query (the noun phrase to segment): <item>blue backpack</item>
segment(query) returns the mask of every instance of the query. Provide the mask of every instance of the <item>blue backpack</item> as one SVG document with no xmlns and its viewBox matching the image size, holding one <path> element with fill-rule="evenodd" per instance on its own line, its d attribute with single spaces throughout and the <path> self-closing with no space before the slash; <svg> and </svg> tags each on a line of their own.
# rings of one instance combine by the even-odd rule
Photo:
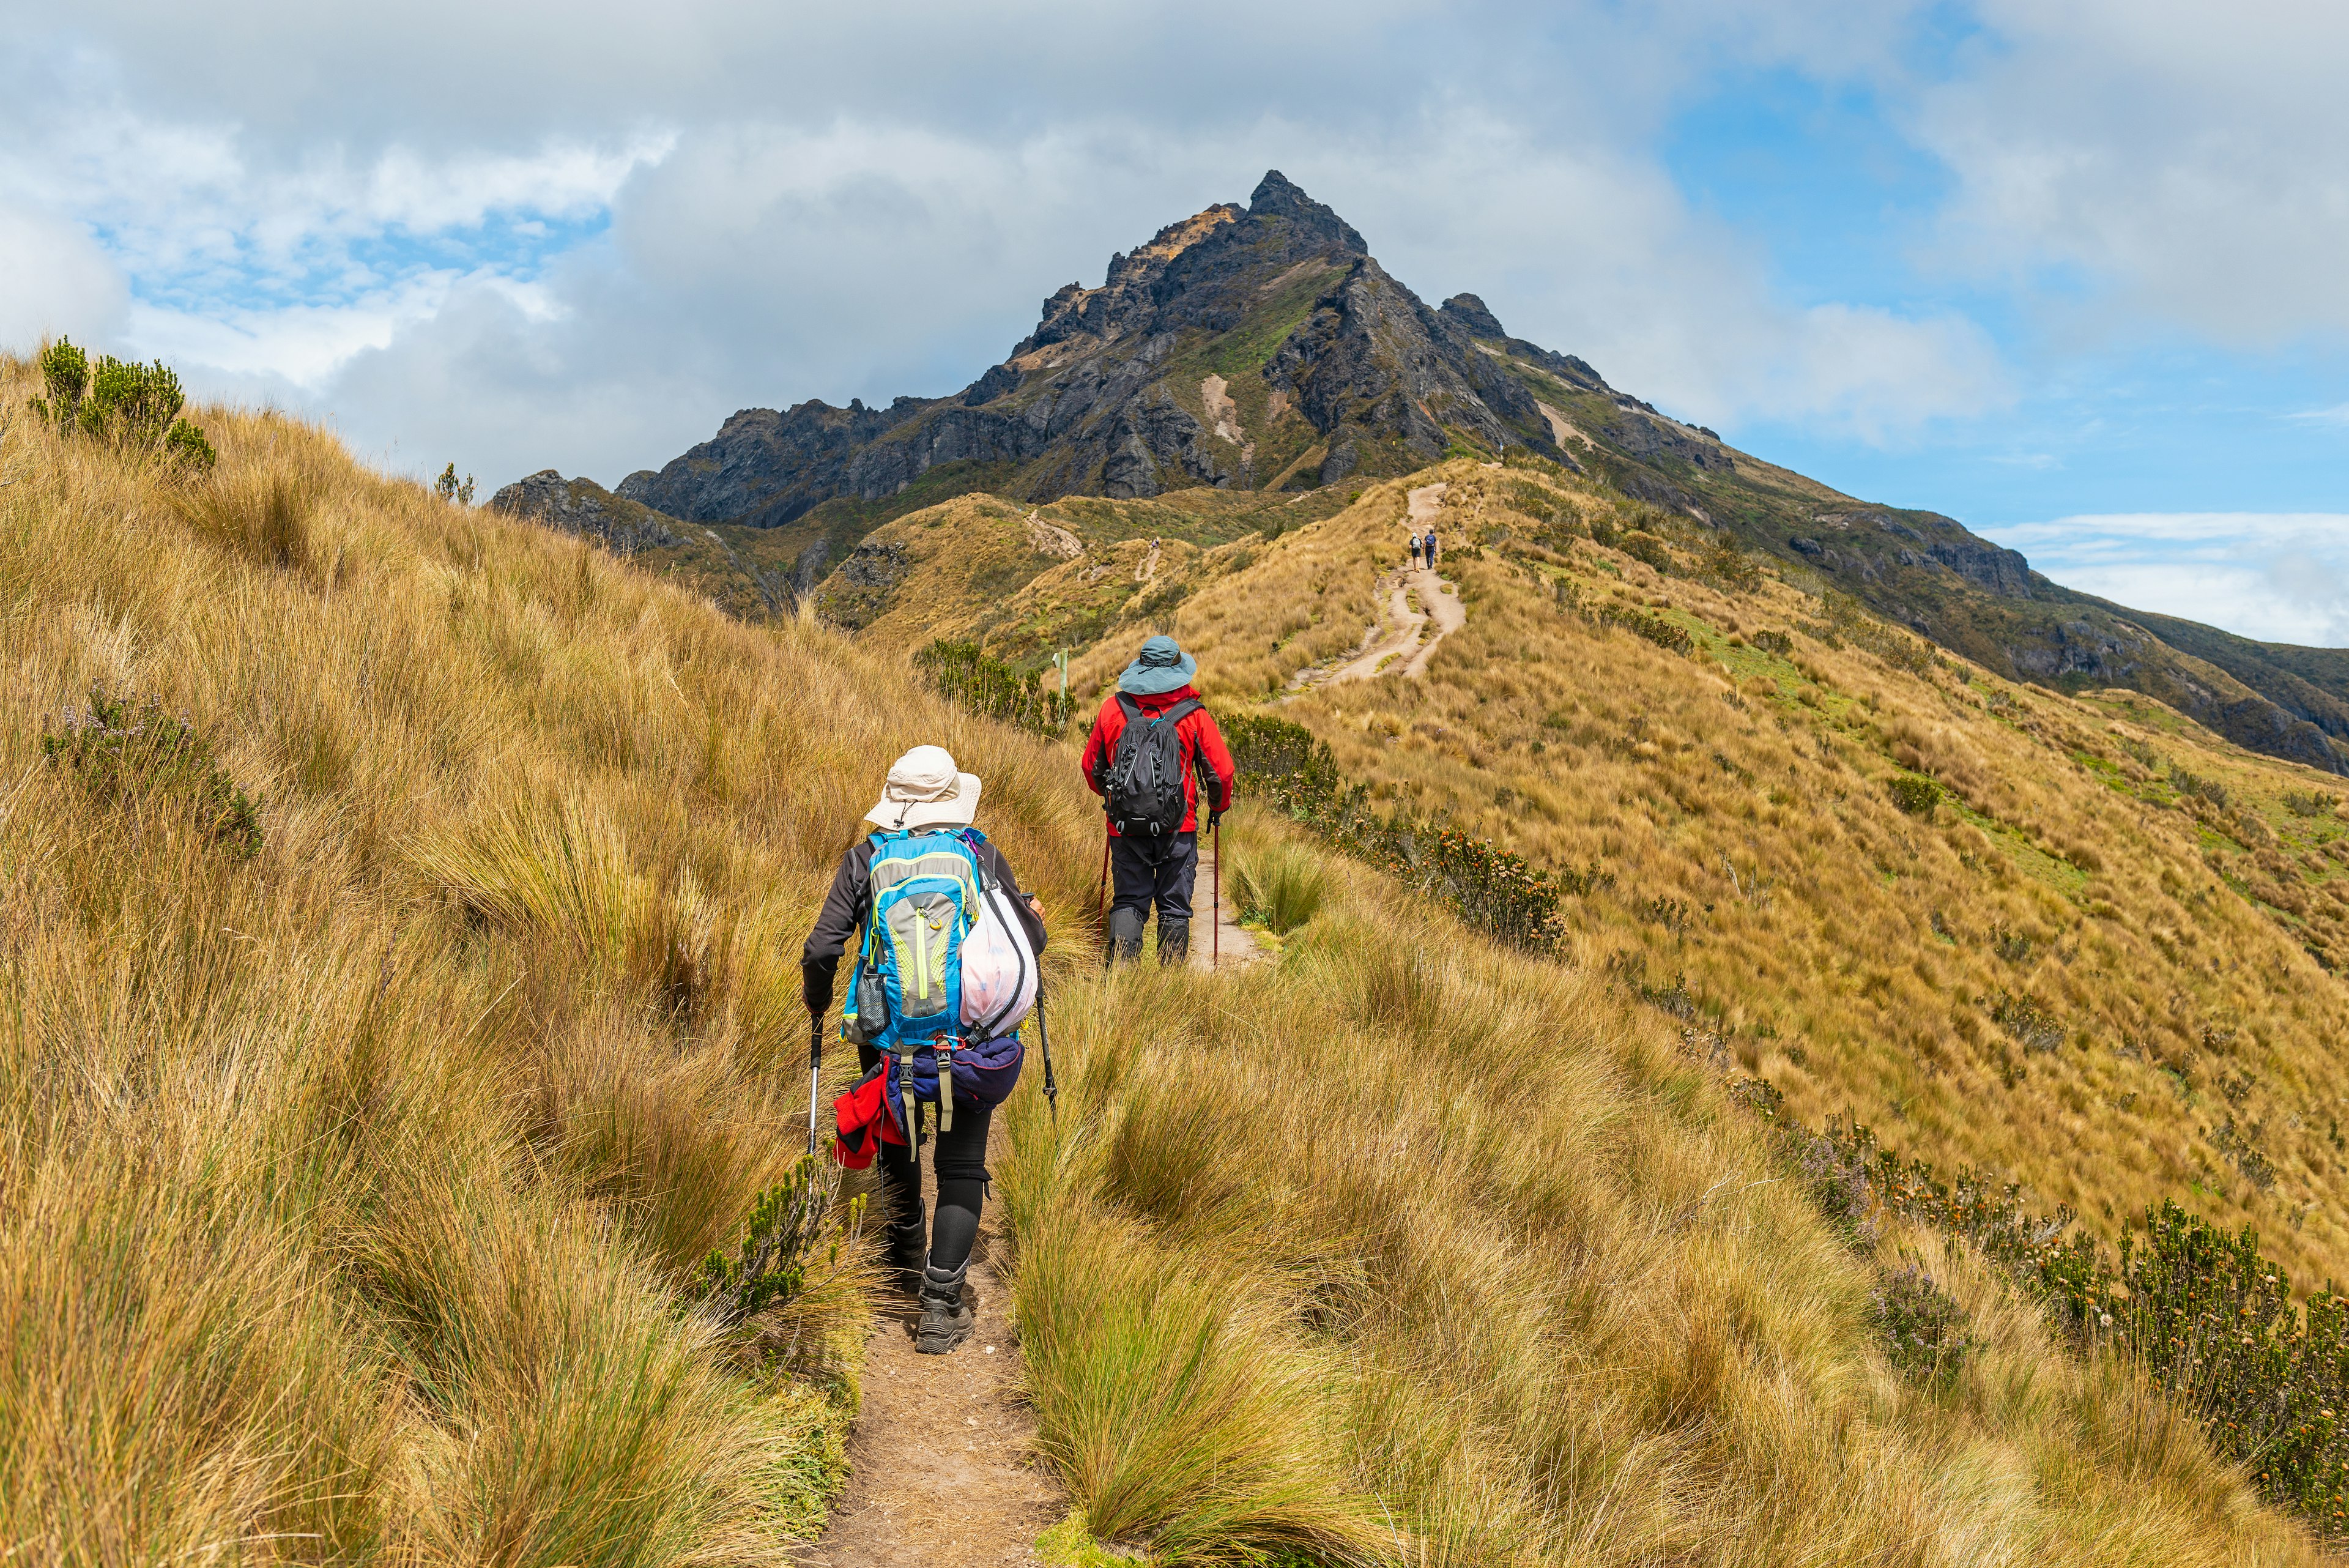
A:
<svg viewBox="0 0 2349 1568">
<path fill-rule="evenodd" d="M 842 1025 L 846 1038 L 875 1047 L 887 1059 L 878 1067 L 893 1112 L 912 1142 L 916 1107 L 925 1098 L 939 1105 L 939 1130 L 950 1130 L 957 1083 L 968 1098 L 997 1104 L 1016 1081 L 1020 1053 L 1016 1033 L 1001 1040 L 965 1039 L 962 983 L 964 945 L 978 922 L 988 887 L 975 847 L 986 841 L 974 827 L 875 833 L 869 871 L 869 909 Z"/>
</svg>

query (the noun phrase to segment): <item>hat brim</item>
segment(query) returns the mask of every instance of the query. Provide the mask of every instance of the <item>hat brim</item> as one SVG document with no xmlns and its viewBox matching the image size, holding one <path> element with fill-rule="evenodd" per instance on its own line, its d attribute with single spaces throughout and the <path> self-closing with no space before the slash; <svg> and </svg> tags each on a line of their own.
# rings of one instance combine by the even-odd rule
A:
<svg viewBox="0 0 2349 1568">
<path fill-rule="evenodd" d="M 1147 666 L 1137 660 L 1128 666 L 1119 679 L 1119 690 L 1131 694 L 1141 695 L 1164 694 L 1189 684 L 1197 668 L 1196 657 L 1185 653 L 1177 666 Z"/>
<path fill-rule="evenodd" d="M 885 795 L 864 816 L 876 826 L 894 831 L 944 826 L 968 826 L 975 819 L 983 784 L 978 775 L 957 772 L 957 789 L 950 794 L 934 800 L 908 802 L 891 800 Z"/>
</svg>

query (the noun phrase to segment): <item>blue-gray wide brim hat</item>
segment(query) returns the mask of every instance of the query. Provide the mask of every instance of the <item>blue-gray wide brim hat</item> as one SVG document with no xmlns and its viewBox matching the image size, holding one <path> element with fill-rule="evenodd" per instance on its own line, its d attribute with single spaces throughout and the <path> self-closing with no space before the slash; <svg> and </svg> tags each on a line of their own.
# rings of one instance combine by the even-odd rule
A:
<svg viewBox="0 0 2349 1568">
<path fill-rule="evenodd" d="M 1174 691 L 1189 683 L 1197 668 L 1195 658 L 1185 654 L 1173 638 L 1160 634 L 1146 640 L 1135 659 L 1124 670 L 1119 680 L 1119 691 L 1134 695 L 1154 695 Z"/>
</svg>

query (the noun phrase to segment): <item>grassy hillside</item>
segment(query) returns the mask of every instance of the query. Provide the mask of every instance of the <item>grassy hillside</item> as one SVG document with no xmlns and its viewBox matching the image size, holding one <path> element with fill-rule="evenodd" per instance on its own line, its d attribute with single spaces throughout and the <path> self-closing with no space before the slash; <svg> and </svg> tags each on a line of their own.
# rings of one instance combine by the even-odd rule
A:
<svg viewBox="0 0 2349 1568">
<path fill-rule="evenodd" d="M 1426 678 L 1315 690 L 1278 707 L 1332 745 L 1341 772 L 1371 785 L 1374 803 L 1440 819 L 1598 884 L 1568 902 L 1567 953 L 1776 1085 L 1810 1124 L 1850 1109 L 1909 1153 L 2007 1172 L 2104 1229 L 2168 1195 L 2227 1226 L 2254 1223 L 2290 1261 L 2302 1290 L 2349 1273 L 2349 1209 L 2341 1182 L 2349 996 L 2331 970 L 2349 953 L 2349 830 L 2331 776 L 2240 750 L 2141 694 L 2089 691 L 2073 699 L 1994 679 L 1835 598 L 1803 593 L 1702 531 L 1546 471 L 1459 463 L 1382 488 L 1181 607 L 1176 630 L 1203 659 L 1203 684 L 1227 703 L 1265 695 L 1316 655 L 1281 639 L 1319 597 L 1364 594 L 1374 572 L 1402 559 L 1405 485 L 1446 479 L 1445 533 L 1482 542 L 1450 557 L 1470 622 L 1436 651 Z M 1117 637 L 1077 665 L 1081 688 L 1105 679 L 1126 652 Z"/>
<path fill-rule="evenodd" d="M 864 1315 L 854 1269 L 746 1341 L 692 1312 L 691 1272 L 796 1155 L 805 1042 L 794 951 L 871 781 L 869 759 L 937 734 L 988 775 L 995 827 L 1050 888 L 1060 799 L 1033 794 L 1033 755 L 921 700 L 840 711 L 840 682 L 892 679 L 814 629 L 752 630 L 546 530 L 453 507 L 357 468 L 326 435 L 275 418 L 207 414 L 222 463 L 208 483 L 173 482 L 87 439 L 63 442 L 23 416 L 28 375 L 8 365 L 0 379 L 0 1549 L 26 1562 L 142 1563 L 196 1559 L 533 1563 L 783 1563 L 836 1476 Z M 233 809 L 235 790 L 259 803 L 257 851 Z"/>
<path fill-rule="evenodd" d="M 2077 1364 L 1966 1256 L 1931 1254 L 1976 1343 L 1945 1377 L 1900 1372 L 1886 1339 L 1883 1271 L 1916 1236 L 1864 1237 L 1825 1218 L 1663 1018 L 1582 971 L 1493 949 L 1268 821 L 1236 824 L 1235 859 L 1281 857 L 1317 892 L 1274 961 L 1240 976 L 1093 971 L 1082 919 L 1097 821 L 1062 750 L 947 711 L 907 684 L 902 662 L 809 623 L 752 628 L 583 545 L 367 474 L 315 430 L 212 410 L 220 472 L 199 485 L 10 419 L 0 460 L 0 611 L 11 677 L 0 706 L 0 1250 L 9 1354 L 0 1372 L 0 1542 L 31 1561 L 778 1562 L 813 1518 L 853 1378 L 854 1279 L 837 1277 L 749 1336 L 723 1334 L 692 1304 L 689 1272 L 791 1160 L 802 1043 L 792 952 L 882 758 L 934 739 L 988 778 L 986 823 L 1052 908 L 1062 967 L 1053 1005 L 1070 1088 L 1054 1127 L 1031 1087 L 1014 1100 L 999 1171 L 1018 1247 L 1014 1306 L 1043 1441 L 1093 1528 L 1177 1563 L 2296 1563 L 2313 1557 L 2122 1363 Z M 86 723 L 92 688 L 153 694 L 177 728 Z"/>
<path fill-rule="evenodd" d="M 1071 496 L 1037 508 L 980 493 L 932 507 L 877 529 L 821 588 L 815 606 L 824 620 L 859 631 L 867 643 L 910 649 L 939 637 L 978 642 L 993 657 L 1032 670 L 1061 649 L 1085 647 L 1113 624 L 1155 624 L 1206 584 L 1247 566 L 1261 543 L 1343 509 L 1352 493 L 1319 492 L 1290 497 L 1202 489 L 1142 501 Z"/>
</svg>

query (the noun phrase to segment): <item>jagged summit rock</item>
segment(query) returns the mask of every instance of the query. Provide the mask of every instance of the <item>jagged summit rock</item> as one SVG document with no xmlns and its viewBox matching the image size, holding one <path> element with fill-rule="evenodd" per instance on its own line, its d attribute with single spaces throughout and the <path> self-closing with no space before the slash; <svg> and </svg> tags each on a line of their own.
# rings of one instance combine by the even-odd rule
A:
<svg viewBox="0 0 2349 1568">
<path fill-rule="evenodd" d="M 1045 300 L 1035 329 L 999 364 L 952 397 L 897 399 L 885 411 L 812 402 L 736 413 L 713 439 L 655 472 L 630 475 L 619 493 L 684 519 L 782 525 L 834 498 L 883 502 L 945 466 L 985 470 L 988 487 L 1033 502 L 1077 493 L 1132 498 L 1190 485 L 1299 488 L 1410 470 L 1439 457 L 1458 439 L 1492 448 L 1526 445 L 1561 456 L 1534 398 L 1505 368 L 1474 348 L 1481 328 L 1501 336 L 1489 311 L 1437 313 L 1382 269 L 1357 230 L 1278 171 L 1267 171 L 1245 206 L 1217 202 L 1111 259 L 1099 287 L 1071 281 Z"/>
</svg>

